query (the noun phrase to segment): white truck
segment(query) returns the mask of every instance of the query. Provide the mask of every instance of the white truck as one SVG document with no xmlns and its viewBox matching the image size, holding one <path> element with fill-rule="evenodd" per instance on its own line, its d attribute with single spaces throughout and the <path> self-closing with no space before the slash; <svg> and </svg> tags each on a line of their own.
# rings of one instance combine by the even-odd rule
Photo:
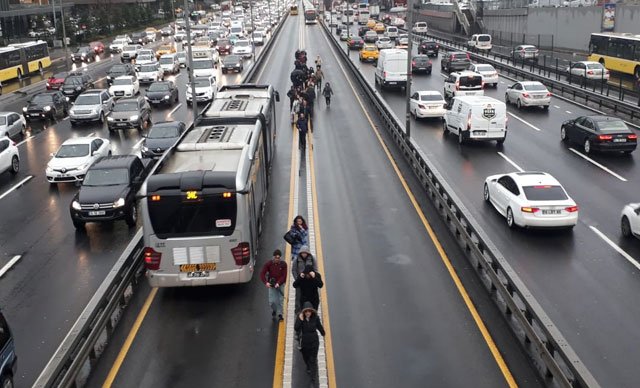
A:
<svg viewBox="0 0 640 388">
<path fill-rule="evenodd" d="M 192 54 L 193 56 L 193 73 L 194 77 L 211 77 L 216 75 L 217 55 L 214 56 L 214 52 L 212 48 L 204 46 L 193 46 Z"/>
</svg>

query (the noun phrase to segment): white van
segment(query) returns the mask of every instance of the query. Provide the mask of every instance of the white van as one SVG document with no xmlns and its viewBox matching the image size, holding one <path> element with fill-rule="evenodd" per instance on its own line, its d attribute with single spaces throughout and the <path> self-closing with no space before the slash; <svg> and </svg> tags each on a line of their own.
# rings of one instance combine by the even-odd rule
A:
<svg viewBox="0 0 640 388">
<path fill-rule="evenodd" d="M 395 87 L 402 88 L 406 87 L 407 81 L 407 68 L 408 54 L 407 50 L 399 49 L 385 49 L 380 51 L 375 73 L 375 83 L 381 85 L 382 88 L 389 87 Z"/>
<path fill-rule="evenodd" d="M 395 26 L 387 26 L 386 28 L 385 35 L 391 39 L 393 40 L 397 39 L 399 33 L 398 32 L 398 28 Z"/>
<path fill-rule="evenodd" d="M 458 97 L 454 97 L 448 106 L 444 118 L 443 129 L 445 137 L 449 132 L 458 136 L 458 143 L 462 144 L 468 141 L 496 141 L 499 146 L 505 141 L 507 133 L 507 123 L 506 106 L 504 102 L 495 99 L 487 96 L 462 96 Z"/>
<path fill-rule="evenodd" d="M 473 49 L 485 51 L 490 51 L 492 48 L 492 40 L 491 35 L 485 34 L 475 34 L 471 36 L 471 39 L 467 43 L 468 49 Z"/>
</svg>

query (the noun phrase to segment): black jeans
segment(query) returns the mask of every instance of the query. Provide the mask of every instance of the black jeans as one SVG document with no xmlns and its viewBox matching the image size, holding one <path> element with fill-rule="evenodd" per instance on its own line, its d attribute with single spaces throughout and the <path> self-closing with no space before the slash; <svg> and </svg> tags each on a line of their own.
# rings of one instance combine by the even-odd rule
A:
<svg viewBox="0 0 640 388">
<path fill-rule="evenodd" d="M 316 382 L 318 379 L 318 359 L 317 359 L 319 347 L 318 343 L 311 345 L 307 345 L 303 343 L 303 346 L 301 352 L 306 366 L 312 381 Z"/>
</svg>

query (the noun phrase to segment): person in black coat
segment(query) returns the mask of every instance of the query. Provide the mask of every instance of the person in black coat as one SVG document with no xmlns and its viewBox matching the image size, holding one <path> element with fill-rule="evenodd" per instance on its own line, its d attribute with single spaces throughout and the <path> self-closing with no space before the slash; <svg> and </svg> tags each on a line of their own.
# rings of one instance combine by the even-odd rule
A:
<svg viewBox="0 0 640 388">
<path fill-rule="evenodd" d="M 299 334 L 301 341 L 301 352 L 305 363 L 307 367 L 307 372 L 314 383 L 318 380 L 318 372 L 317 357 L 319 346 L 319 342 L 318 331 L 324 337 L 325 331 L 317 312 L 308 301 L 303 307 L 303 309 L 296 320 L 294 326 L 295 331 Z"/>
<path fill-rule="evenodd" d="M 310 303 L 314 309 L 318 310 L 319 302 L 319 289 L 323 287 L 323 282 L 320 274 L 315 271 L 312 265 L 306 265 L 304 270 L 294 282 L 293 287 L 300 290 L 299 291 L 301 295 L 300 304 L 304 306 L 306 303 Z"/>
<path fill-rule="evenodd" d="M 298 119 L 296 123 L 296 126 L 299 132 L 299 148 L 303 150 L 304 151 L 306 147 L 306 139 L 308 128 L 308 120 L 302 110 L 301 112 Z"/>
</svg>

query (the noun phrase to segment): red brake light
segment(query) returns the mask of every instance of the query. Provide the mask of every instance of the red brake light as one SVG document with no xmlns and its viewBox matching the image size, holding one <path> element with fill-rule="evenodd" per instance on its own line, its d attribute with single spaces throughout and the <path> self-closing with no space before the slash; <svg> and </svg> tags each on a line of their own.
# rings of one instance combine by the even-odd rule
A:
<svg viewBox="0 0 640 388">
<path fill-rule="evenodd" d="M 426 107 L 422 104 L 418 104 L 418 107 L 421 109 L 426 109 Z"/>
<path fill-rule="evenodd" d="M 541 209 L 534 207 L 521 207 L 521 211 L 525 213 L 535 213 Z"/>
<path fill-rule="evenodd" d="M 549 91 L 547 94 L 547 97 L 551 97 L 552 95 L 551 91 L 550 93 Z"/>
<path fill-rule="evenodd" d="M 531 96 L 527 93 L 523 93 L 522 95 L 524 98 L 528 98 Z"/>
<path fill-rule="evenodd" d="M 586 74 L 593 75 L 594 73 L 594 72 L 590 70 L 586 72 L 588 73 Z"/>
<path fill-rule="evenodd" d="M 459 90 L 459 82 L 458 80 L 455 84 L 456 91 L 457 90 Z"/>
<path fill-rule="evenodd" d="M 414 61 L 412 61 L 412 66 L 415 66 L 416 64 L 416 62 Z"/>
<path fill-rule="evenodd" d="M 613 136 L 611 135 L 599 135 L 598 138 L 600 140 L 612 140 Z"/>
<path fill-rule="evenodd" d="M 565 208 L 566 211 L 571 213 L 573 212 L 577 212 L 579 209 L 577 205 L 576 206 L 572 206 L 568 207 Z"/>
<path fill-rule="evenodd" d="M 637 139 L 637 135 L 633 134 L 631 134 L 626 137 L 629 139 Z"/>
<path fill-rule="evenodd" d="M 471 54 L 467 53 L 466 52 L 467 58 L 468 59 L 470 60 L 471 58 L 470 59 L 470 55 Z"/>
<path fill-rule="evenodd" d="M 467 121 L 467 130 L 471 130 L 471 110 L 468 114 Z"/>
<path fill-rule="evenodd" d="M 236 263 L 236 265 L 241 266 L 249 264 L 250 258 L 250 246 L 248 242 L 241 242 L 235 247 L 230 250 L 232 254 Z"/>
<path fill-rule="evenodd" d="M 161 262 L 161 258 L 162 254 L 149 247 L 145 247 L 144 252 L 144 264 L 146 269 L 151 270 L 158 270 Z"/>
</svg>

